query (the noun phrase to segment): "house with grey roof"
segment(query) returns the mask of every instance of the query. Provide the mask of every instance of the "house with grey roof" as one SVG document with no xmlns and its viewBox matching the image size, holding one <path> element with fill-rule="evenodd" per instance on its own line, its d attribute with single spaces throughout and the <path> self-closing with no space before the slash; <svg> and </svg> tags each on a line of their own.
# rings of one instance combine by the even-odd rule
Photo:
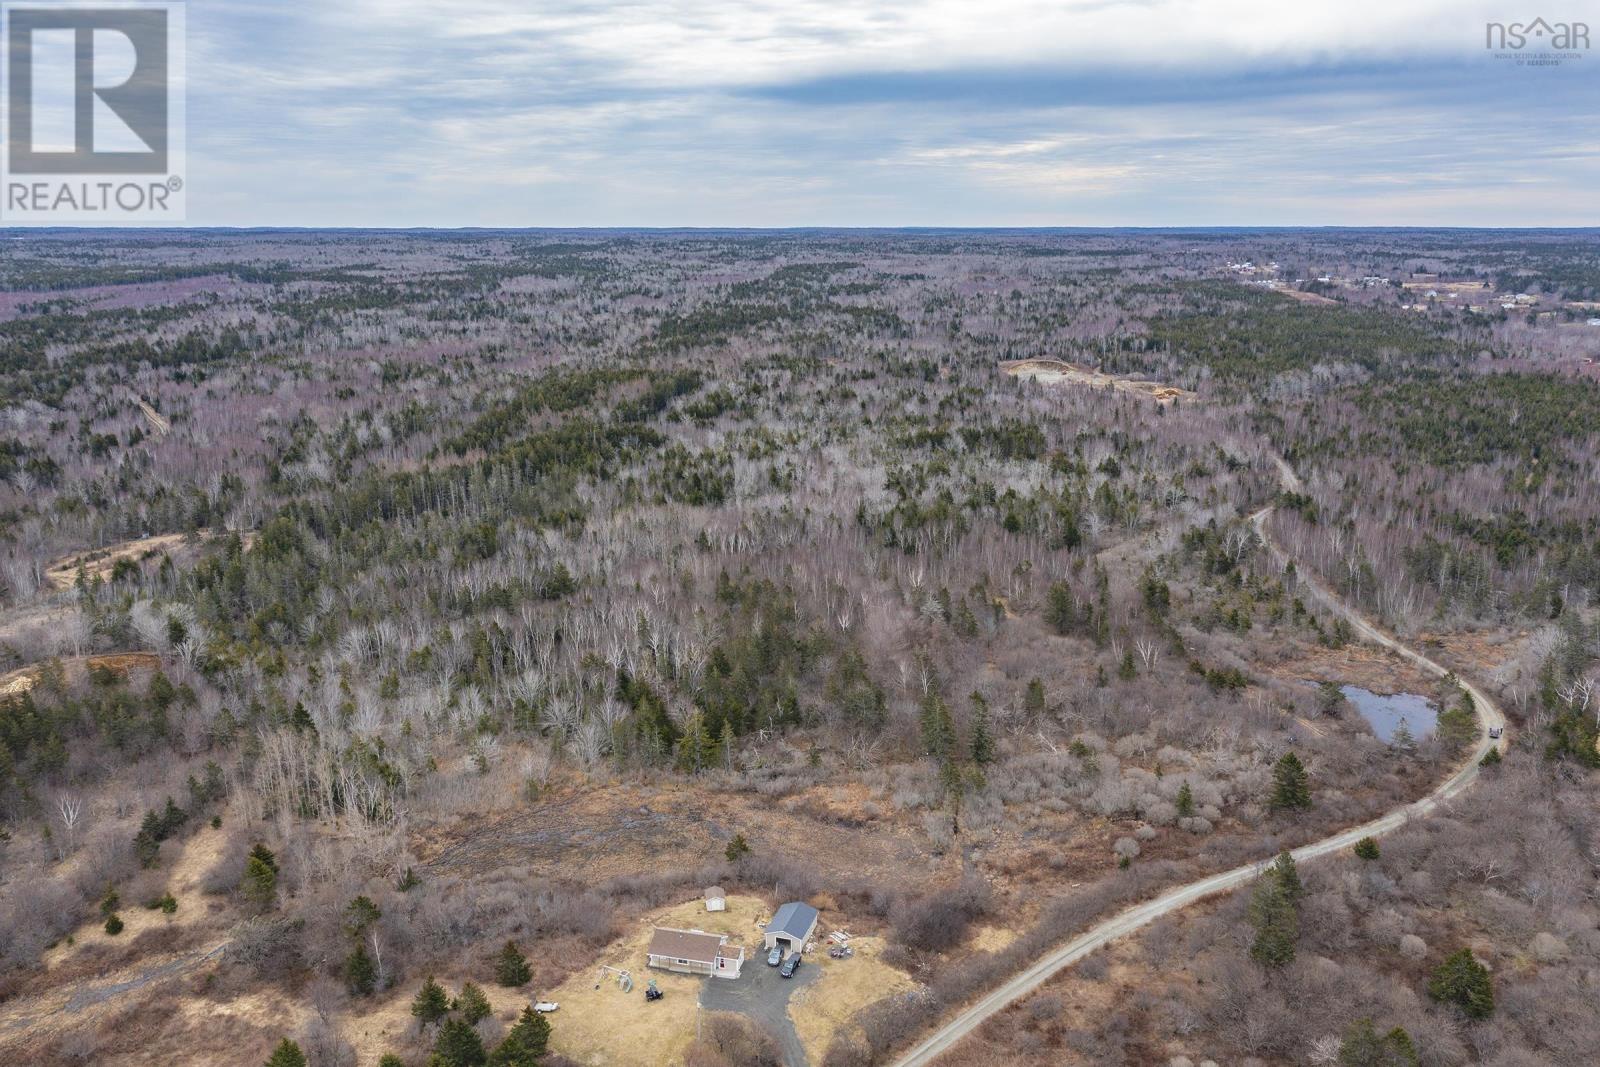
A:
<svg viewBox="0 0 1600 1067">
<path fill-rule="evenodd" d="M 765 928 L 765 944 L 767 948 L 782 947 L 786 953 L 800 951 L 815 932 L 820 915 L 816 909 L 802 902 L 790 902 L 782 905 Z"/>
<path fill-rule="evenodd" d="M 736 979 L 739 975 L 744 957 L 744 946 L 730 942 L 729 937 L 698 930 L 684 930 L 658 927 L 654 929 L 647 951 L 647 966 L 678 972 Z"/>
</svg>

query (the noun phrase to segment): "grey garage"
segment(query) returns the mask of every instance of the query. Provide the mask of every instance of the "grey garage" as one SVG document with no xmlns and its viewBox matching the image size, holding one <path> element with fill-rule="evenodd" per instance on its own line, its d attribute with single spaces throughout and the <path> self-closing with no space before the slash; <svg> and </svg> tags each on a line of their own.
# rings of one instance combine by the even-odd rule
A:
<svg viewBox="0 0 1600 1067">
<path fill-rule="evenodd" d="M 802 902 L 789 902 L 780 907 L 774 917 L 765 928 L 765 944 L 768 949 L 781 946 L 786 953 L 800 951 L 815 932 L 819 917 L 818 910 Z"/>
</svg>

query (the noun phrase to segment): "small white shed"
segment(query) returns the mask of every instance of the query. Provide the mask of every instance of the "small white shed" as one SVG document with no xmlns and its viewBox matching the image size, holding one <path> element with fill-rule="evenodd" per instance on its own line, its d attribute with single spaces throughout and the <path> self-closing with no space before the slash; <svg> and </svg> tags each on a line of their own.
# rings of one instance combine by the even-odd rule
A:
<svg viewBox="0 0 1600 1067">
<path fill-rule="evenodd" d="M 725 911 L 727 906 L 723 888 L 719 886 L 710 886 L 705 891 L 705 903 L 707 912 L 718 912 Z"/>
</svg>

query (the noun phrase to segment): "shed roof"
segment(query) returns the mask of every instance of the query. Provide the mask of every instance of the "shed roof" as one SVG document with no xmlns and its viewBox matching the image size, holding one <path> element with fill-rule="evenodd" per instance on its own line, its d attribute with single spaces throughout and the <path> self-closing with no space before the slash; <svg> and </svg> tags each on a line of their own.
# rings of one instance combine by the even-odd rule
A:
<svg viewBox="0 0 1600 1067">
<path fill-rule="evenodd" d="M 720 898 L 725 897 L 725 892 L 721 886 L 710 886 L 705 891 L 705 898 Z"/>
<path fill-rule="evenodd" d="M 679 959 L 708 964 L 715 964 L 723 939 L 718 935 L 697 931 L 687 931 L 668 928 L 655 928 L 648 949 L 648 955 Z"/>
<path fill-rule="evenodd" d="M 767 933 L 782 934 L 795 939 L 803 939 L 811 932 L 818 918 L 818 910 L 802 902 L 789 902 L 780 907 L 772 920 L 765 929 Z"/>
</svg>

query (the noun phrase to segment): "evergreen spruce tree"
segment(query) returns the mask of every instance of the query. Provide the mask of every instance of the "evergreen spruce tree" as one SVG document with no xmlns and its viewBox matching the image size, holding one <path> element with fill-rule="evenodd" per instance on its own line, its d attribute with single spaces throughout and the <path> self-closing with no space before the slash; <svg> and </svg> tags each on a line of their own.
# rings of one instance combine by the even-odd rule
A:
<svg viewBox="0 0 1600 1067">
<path fill-rule="evenodd" d="M 1338 1062 L 1341 1067 L 1419 1067 L 1420 1058 L 1409 1035 L 1403 1028 L 1395 1027 L 1383 1036 L 1379 1035 L 1370 1019 L 1360 1019 L 1347 1030 L 1340 1048 Z"/>
<path fill-rule="evenodd" d="M 425 981 L 411 1005 L 411 1014 L 418 1019 L 424 1027 L 436 1023 L 448 1013 L 450 1005 L 448 996 L 443 988 L 430 976 Z"/>
<path fill-rule="evenodd" d="M 1256 932 L 1250 951 L 1251 958 L 1263 966 L 1275 968 L 1286 966 L 1295 959 L 1298 931 L 1298 918 L 1294 903 L 1287 895 L 1277 879 L 1269 875 L 1258 880 L 1250 905 L 1250 920 Z"/>
<path fill-rule="evenodd" d="M 921 732 L 927 754 L 941 763 L 949 759 L 954 748 L 955 740 L 954 724 L 947 705 L 937 694 L 930 694 L 924 702 L 921 717 Z"/>
<path fill-rule="evenodd" d="M 1479 724 L 1474 703 L 1470 695 L 1463 691 L 1460 701 L 1442 711 L 1437 718 L 1436 735 L 1441 745 L 1446 751 L 1453 754 L 1458 753 L 1476 740 L 1479 735 Z"/>
<path fill-rule="evenodd" d="M 1046 710 L 1046 696 L 1042 680 L 1036 676 L 1028 682 L 1024 698 L 1024 712 L 1031 717 L 1041 716 Z"/>
<path fill-rule="evenodd" d="M 526 1006 L 508 1035 L 516 1038 L 521 1045 L 536 1056 L 541 1056 L 546 1052 L 552 1027 L 546 1017 Z"/>
<path fill-rule="evenodd" d="M 735 833 L 725 849 L 725 857 L 729 863 L 736 862 L 751 851 L 751 847 L 742 833 Z"/>
<path fill-rule="evenodd" d="M 1269 870 L 1270 876 L 1275 879 L 1287 899 L 1292 903 L 1297 904 L 1304 894 L 1304 888 L 1299 878 L 1297 868 L 1291 853 L 1287 850 L 1282 850 Z"/>
<path fill-rule="evenodd" d="M 1188 782 L 1183 782 L 1176 797 L 1176 807 L 1179 817 L 1184 818 L 1194 817 L 1195 811 L 1195 806 L 1192 789 Z"/>
<path fill-rule="evenodd" d="M 525 1007 L 516 1023 L 507 1034 L 503 1041 L 489 1056 L 489 1067 L 534 1067 L 547 1052 L 551 1026 L 544 1016 Z"/>
<path fill-rule="evenodd" d="M 1428 986 L 1428 993 L 1433 999 L 1455 1005 L 1468 1017 L 1475 1020 L 1485 1019 L 1493 1012 L 1494 1004 L 1492 985 L 1488 970 L 1474 958 L 1470 949 L 1464 948 L 1445 959 L 1435 972 Z"/>
<path fill-rule="evenodd" d="M 1384 1037 L 1385 1053 L 1388 1057 L 1384 1067 L 1420 1067 L 1421 1059 L 1420 1054 L 1409 1034 L 1404 1028 L 1395 1026 Z"/>
<path fill-rule="evenodd" d="M 1072 593 L 1069 585 L 1063 581 L 1057 581 L 1050 586 L 1047 593 L 1044 617 L 1047 624 L 1059 635 L 1065 636 L 1072 632 L 1077 622 Z"/>
<path fill-rule="evenodd" d="M 702 770 L 705 764 L 707 751 L 710 746 L 710 739 L 705 727 L 703 716 L 698 712 L 691 716 L 676 746 L 675 759 L 676 769 L 683 773 L 697 773 Z"/>
<path fill-rule="evenodd" d="M 1124 681 L 1133 680 L 1137 675 L 1137 668 L 1132 649 L 1125 651 L 1118 669 L 1119 678 Z"/>
<path fill-rule="evenodd" d="M 351 937 L 360 938 L 372 924 L 382 917 L 382 912 L 372 900 L 364 895 L 357 895 L 345 909 L 345 930 Z"/>
<path fill-rule="evenodd" d="M 242 889 L 247 899 L 259 910 L 268 910 L 275 902 L 277 871 L 259 856 L 252 854 L 248 859 L 242 883 Z"/>
<path fill-rule="evenodd" d="M 434 1049 L 435 1062 L 441 1067 L 484 1067 L 487 1061 L 487 1054 L 482 1041 L 473 1026 L 462 1019 L 446 1019 L 440 1026 Z"/>
<path fill-rule="evenodd" d="M 1269 803 L 1272 810 L 1303 810 L 1311 807 L 1311 800 L 1308 773 L 1293 751 L 1285 753 L 1276 763 L 1273 772 L 1273 788 Z"/>
<path fill-rule="evenodd" d="M 496 962 L 496 980 L 499 985 L 510 988 L 515 988 L 527 984 L 531 979 L 531 969 L 526 958 L 514 942 L 508 940 L 500 952 Z"/>
<path fill-rule="evenodd" d="M 994 742 L 990 732 L 989 705 L 979 692 L 974 691 L 970 697 L 973 707 L 969 752 L 972 762 L 981 766 L 992 762 L 995 756 Z"/>
<path fill-rule="evenodd" d="M 307 1059 L 300 1047 L 297 1043 L 285 1037 L 275 1049 L 266 1062 L 265 1067 L 307 1067 Z"/>
<path fill-rule="evenodd" d="M 346 958 L 344 965 L 344 975 L 347 988 L 351 994 L 361 996 L 370 995 L 375 989 L 377 978 L 377 971 L 373 960 L 363 944 L 358 943 L 354 949 Z"/>
<path fill-rule="evenodd" d="M 962 597 L 958 603 L 954 615 L 953 626 L 958 634 L 964 638 L 969 639 L 976 638 L 978 631 L 978 625 L 977 620 L 966 598 Z"/>
<path fill-rule="evenodd" d="M 473 1025 L 492 1014 L 493 1009 L 482 989 L 469 980 L 464 985 L 454 1004 L 454 1009 L 459 1012 L 469 1025 Z"/>
<path fill-rule="evenodd" d="M 1380 847 L 1375 838 L 1369 836 L 1361 839 L 1356 843 L 1353 849 L 1355 855 L 1365 861 L 1376 861 L 1380 855 Z"/>
</svg>

